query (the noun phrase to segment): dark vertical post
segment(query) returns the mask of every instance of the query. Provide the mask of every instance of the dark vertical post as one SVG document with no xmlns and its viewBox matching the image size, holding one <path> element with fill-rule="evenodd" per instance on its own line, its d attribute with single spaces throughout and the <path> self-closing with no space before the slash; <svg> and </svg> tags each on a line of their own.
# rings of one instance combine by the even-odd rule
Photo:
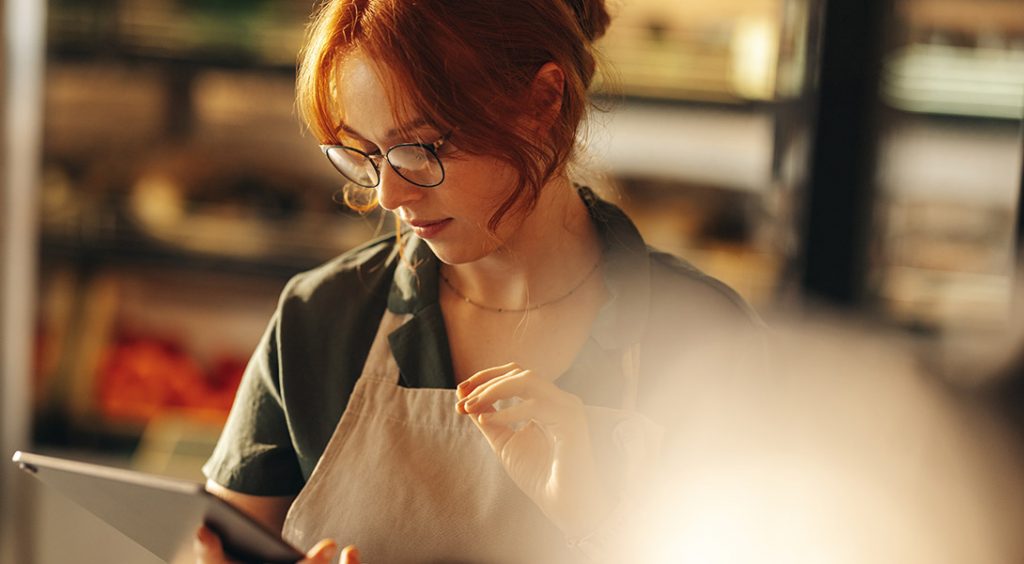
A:
<svg viewBox="0 0 1024 564">
<path fill-rule="evenodd" d="M 817 101 L 818 118 L 813 147 L 806 205 L 804 209 L 803 266 L 802 285 L 806 294 L 834 304 L 854 306 L 863 300 L 868 238 L 874 194 L 877 143 L 876 114 L 886 23 L 891 0 L 823 0 L 825 4 L 820 74 Z"/>
</svg>

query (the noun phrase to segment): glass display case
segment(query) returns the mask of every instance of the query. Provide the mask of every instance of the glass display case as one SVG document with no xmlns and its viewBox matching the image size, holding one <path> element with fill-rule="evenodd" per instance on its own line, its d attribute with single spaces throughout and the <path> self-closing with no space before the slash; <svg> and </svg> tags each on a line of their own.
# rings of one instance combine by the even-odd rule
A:
<svg viewBox="0 0 1024 564">
<path fill-rule="evenodd" d="M 936 330 L 954 330 L 999 326 L 1007 320 L 1013 280 L 1014 232 L 1021 168 L 1021 119 L 1024 115 L 1024 10 L 1013 0 L 956 1 L 952 0 L 901 0 L 896 2 L 891 45 L 883 70 L 881 98 L 885 105 L 880 126 L 878 228 L 875 240 L 874 285 L 883 309 L 904 323 Z"/>
</svg>

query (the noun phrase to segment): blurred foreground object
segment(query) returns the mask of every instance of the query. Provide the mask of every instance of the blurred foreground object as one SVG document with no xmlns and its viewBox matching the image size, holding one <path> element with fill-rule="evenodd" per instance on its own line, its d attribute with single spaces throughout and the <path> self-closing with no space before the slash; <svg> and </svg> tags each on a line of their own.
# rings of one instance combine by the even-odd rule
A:
<svg viewBox="0 0 1024 564">
<path fill-rule="evenodd" d="M 1024 560 L 1024 539 L 1018 534 L 1024 522 L 1024 459 L 1018 429 L 982 395 L 950 385 L 921 366 L 922 343 L 901 334 L 864 324 L 853 325 L 824 318 L 780 326 L 774 331 L 775 374 L 761 374 L 768 382 L 722 383 L 711 366 L 694 378 L 702 382 L 680 401 L 682 428 L 684 460 L 674 464 L 685 470 L 659 486 L 651 526 L 659 532 L 652 560 L 663 562 L 723 563 L 758 562 L 801 563 L 1015 563 Z"/>
</svg>

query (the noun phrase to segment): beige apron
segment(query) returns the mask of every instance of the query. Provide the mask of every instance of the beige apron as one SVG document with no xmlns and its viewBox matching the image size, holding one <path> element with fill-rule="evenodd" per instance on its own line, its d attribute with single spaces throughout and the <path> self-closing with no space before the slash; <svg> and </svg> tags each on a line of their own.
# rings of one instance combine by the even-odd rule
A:
<svg viewBox="0 0 1024 564">
<path fill-rule="evenodd" d="M 388 335 L 411 317 L 385 311 L 362 373 L 337 426 L 309 480 L 288 511 L 283 532 L 284 538 L 306 551 L 322 538 L 334 538 L 343 545 L 355 544 L 367 563 L 392 564 L 407 562 L 573 562 L 581 559 L 581 550 L 571 548 L 562 534 L 513 482 L 471 419 L 455 412 L 456 392 L 450 389 L 413 389 L 399 386 L 399 370 L 390 350 Z M 630 478 L 656 453 L 660 436 L 647 430 L 654 424 L 630 410 L 587 408 L 590 426 L 612 433 L 615 452 L 597 459 L 628 461 L 613 472 Z M 626 402 L 635 401 L 636 370 L 629 370 Z"/>
</svg>

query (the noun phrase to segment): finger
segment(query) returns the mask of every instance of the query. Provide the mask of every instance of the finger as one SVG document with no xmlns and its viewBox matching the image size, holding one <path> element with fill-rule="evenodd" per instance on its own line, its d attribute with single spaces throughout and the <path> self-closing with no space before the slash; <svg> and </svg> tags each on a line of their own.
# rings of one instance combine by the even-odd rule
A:
<svg viewBox="0 0 1024 564">
<path fill-rule="evenodd" d="M 360 559 L 358 549 L 353 545 L 349 545 L 342 550 L 340 562 L 339 564 L 360 564 Z"/>
<path fill-rule="evenodd" d="M 531 399 L 523 401 L 504 409 L 480 414 L 477 417 L 483 425 L 490 427 L 495 426 L 513 427 L 520 423 L 535 419 L 543 423 L 545 418 L 536 400 Z"/>
<path fill-rule="evenodd" d="M 211 530 L 207 526 L 203 525 L 198 529 L 193 542 L 193 550 L 199 564 L 217 564 L 225 562 L 222 545 L 220 538 Z"/>
<path fill-rule="evenodd" d="M 492 378 L 485 382 L 482 382 L 469 393 L 462 401 L 464 405 L 479 397 L 484 392 L 498 383 L 508 379 L 522 375 L 530 371 L 517 366 L 514 369 Z"/>
<path fill-rule="evenodd" d="M 553 439 L 569 439 L 583 433 L 586 428 L 585 416 L 581 409 L 576 409 L 564 403 L 527 399 L 500 410 L 495 410 L 491 407 L 489 412 L 481 413 L 476 415 L 482 426 L 486 427 L 489 432 L 496 432 L 498 428 L 502 428 L 517 431 L 525 424 L 530 422 L 539 424 L 540 428 Z M 578 402 L 581 407 L 583 402 Z M 489 430 L 494 427 L 494 431 Z"/>
<path fill-rule="evenodd" d="M 524 370 L 514 363 L 499 368 L 504 368 L 507 366 L 513 366 L 510 370 L 502 373 L 498 373 L 496 368 L 493 373 L 489 373 L 486 377 L 486 380 L 482 379 L 459 400 L 456 405 L 456 411 L 463 414 L 467 413 L 465 406 L 468 401 L 475 395 L 486 389 L 497 381 L 520 373 Z"/>
<path fill-rule="evenodd" d="M 337 542 L 330 539 L 324 539 L 318 543 L 307 553 L 306 558 L 301 561 L 300 564 L 327 564 L 338 554 L 339 548 Z"/>
<path fill-rule="evenodd" d="M 457 386 L 457 396 L 461 399 L 465 397 L 480 385 L 495 378 L 520 368 L 515 362 L 511 362 L 504 365 L 492 367 L 478 372 L 468 378 Z"/>
<path fill-rule="evenodd" d="M 494 380 L 476 390 L 463 401 L 462 408 L 466 413 L 479 413 L 499 400 L 508 399 L 518 397 L 524 400 L 534 398 L 542 401 L 555 403 L 560 406 L 565 405 L 572 396 L 558 388 L 552 383 L 537 377 L 529 370 L 524 370 Z"/>
</svg>

